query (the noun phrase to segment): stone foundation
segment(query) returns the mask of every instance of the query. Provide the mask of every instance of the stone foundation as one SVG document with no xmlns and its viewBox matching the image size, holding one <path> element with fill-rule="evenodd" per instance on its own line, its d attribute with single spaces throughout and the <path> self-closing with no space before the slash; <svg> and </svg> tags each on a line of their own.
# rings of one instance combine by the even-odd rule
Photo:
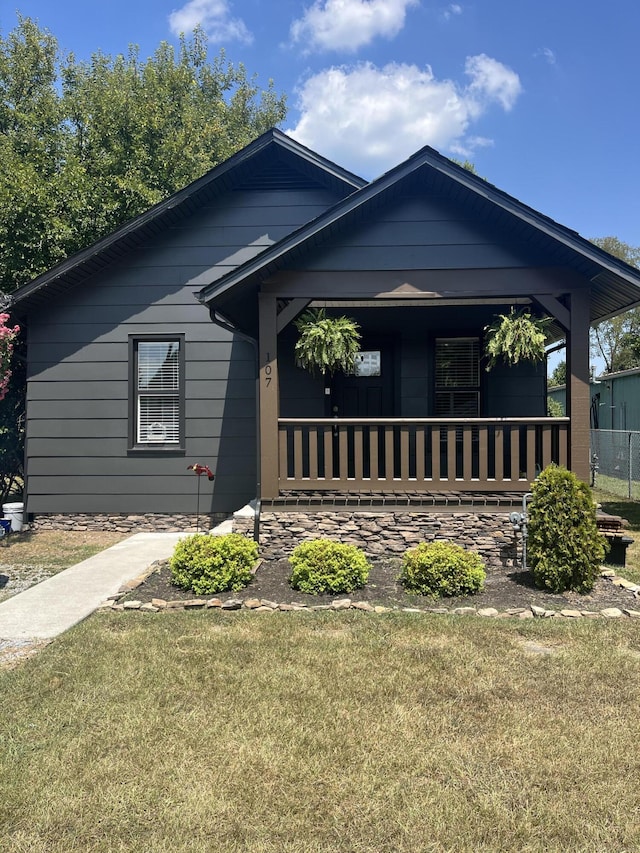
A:
<svg viewBox="0 0 640 853">
<path fill-rule="evenodd" d="M 401 556 L 407 549 L 423 541 L 449 540 L 481 555 L 487 567 L 516 565 L 518 538 L 507 513 L 455 512 L 419 512 L 386 510 L 378 512 L 332 511 L 317 512 L 263 511 L 260 517 L 260 556 L 266 559 L 277 559 L 289 556 L 294 547 L 301 542 L 321 538 L 326 538 L 358 546 L 371 558 L 394 556 Z M 253 536 L 253 514 L 241 510 L 233 518 L 233 530 L 247 536 Z"/>
<path fill-rule="evenodd" d="M 77 514 L 38 514 L 29 524 L 31 530 L 59 530 L 82 531 L 95 530 L 127 533 L 169 531 L 197 532 L 197 515 L 138 514 L 140 515 L 114 514 Z M 224 520 L 228 517 L 223 513 L 201 514 L 199 528 L 204 533 Z"/>
</svg>

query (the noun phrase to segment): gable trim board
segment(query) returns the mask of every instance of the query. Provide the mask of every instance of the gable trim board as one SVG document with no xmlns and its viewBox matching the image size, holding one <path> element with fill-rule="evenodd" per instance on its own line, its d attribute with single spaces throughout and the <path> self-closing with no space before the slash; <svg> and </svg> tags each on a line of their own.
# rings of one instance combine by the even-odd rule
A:
<svg viewBox="0 0 640 853">
<path fill-rule="evenodd" d="M 369 184 L 273 129 L 194 183 L 14 293 L 10 310 L 28 327 L 29 372 L 27 410 L 27 511 L 34 513 L 172 514 L 186 518 L 195 512 L 195 483 L 187 464 L 208 464 L 217 475 L 213 484 L 204 484 L 202 508 L 209 514 L 230 512 L 256 496 L 268 444 L 267 476 L 273 484 L 279 450 L 278 417 L 324 416 L 326 393 L 320 382 L 302 374 L 293 364 L 290 322 L 306 305 L 324 302 L 362 312 L 371 339 L 392 336 L 396 342 L 395 408 L 397 416 L 433 415 L 433 341 L 437 335 L 479 336 L 489 314 L 515 302 L 557 311 L 556 335 L 563 335 L 577 305 L 583 302 L 593 319 L 640 302 L 640 273 L 428 148 Z M 139 448 L 133 440 L 134 409 L 131 340 L 180 339 L 184 368 L 179 446 Z M 546 394 L 544 374 L 520 372 L 517 382 L 497 373 L 481 381 L 480 408 L 489 407 L 489 414 L 538 416 Z M 589 358 L 583 342 L 588 317 L 581 308 L 572 354 L 574 364 L 573 413 L 577 422 L 583 406 L 582 377 Z M 280 391 L 258 409 L 257 379 Z M 263 305 L 263 335 L 259 335 L 259 303 Z M 265 237 L 277 222 L 276 242 Z M 256 347 L 259 336 L 261 352 L 257 378 Z"/>
</svg>

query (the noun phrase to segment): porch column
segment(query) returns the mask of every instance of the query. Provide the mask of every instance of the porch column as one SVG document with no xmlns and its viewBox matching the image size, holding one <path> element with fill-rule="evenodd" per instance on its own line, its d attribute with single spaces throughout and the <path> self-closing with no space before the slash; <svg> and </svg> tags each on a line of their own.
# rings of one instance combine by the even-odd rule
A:
<svg viewBox="0 0 640 853">
<path fill-rule="evenodd" d="M 260 359 L 259 378 L 259 405 L 261 498 L 274 498 L 278 496 L 279 486 L 278 420 L 279 408 L 279 390 L 277 360 L 277 302 L 275 297 L 260 293 L 259 298 L 259 355 Z"/>
<path fill-rule="evenodd" d="M 567 349 L 568 397 L 568 414 L 571 420 L 569 430 L 569 452 L 570 468 L 580 480 L 588 483 L 590 475 L 590 396 L 589 350 L 590 295 L 588 291 L 574 291 L 571 295 L 571 326 Z"/>
</svg>

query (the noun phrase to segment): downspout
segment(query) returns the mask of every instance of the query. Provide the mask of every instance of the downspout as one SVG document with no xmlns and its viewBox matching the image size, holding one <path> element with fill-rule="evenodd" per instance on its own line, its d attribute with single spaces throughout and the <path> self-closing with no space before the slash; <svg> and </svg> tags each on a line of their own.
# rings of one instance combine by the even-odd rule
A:
<svg viewBox="0 0 640 853">
<path fill-rule="evenodd" d="M 254 524 L 253 537 L 255 542 L 259 544 L 261 505 L 261 441 L 259 407 L 259 389 L 256 387 L 256 440 L 257 444 L 256 451 L 256 504 L 254 516 Z M 210 317 L 213 323 L 248 343 L 253 347 L 255 359 L 256 379 L 256 386 L 259 380 L 259 348 L 257 339 L 237 329 L 234 325 L 221 315 L 216 312 L 214 308 L 209 308 Z"/>
</svg>

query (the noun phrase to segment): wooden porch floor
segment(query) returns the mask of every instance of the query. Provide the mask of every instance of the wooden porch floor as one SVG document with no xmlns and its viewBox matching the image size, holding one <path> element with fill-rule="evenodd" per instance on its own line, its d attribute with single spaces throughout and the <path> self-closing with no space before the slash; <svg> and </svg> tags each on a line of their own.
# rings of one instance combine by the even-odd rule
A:
<svg viewBox="0 0 640 853">
<path fill-rule="evenodd" d="M 367 492 L 316 492 L 289 490 L 283 490 L 278 498 L 262 499 L 261 504 L 262 510 L 276 509 L 283 510 L 314 511 L 320 509 L 332 510 L 347 509 L 400 509 L 404 508 L 420 511 L 438 510 L 451 511 L 466 509 L 488 512 L 510 511 L 514 508 L 521 509 L 524 492 L 429 492 L 407 491 Z"/>
</svg>

